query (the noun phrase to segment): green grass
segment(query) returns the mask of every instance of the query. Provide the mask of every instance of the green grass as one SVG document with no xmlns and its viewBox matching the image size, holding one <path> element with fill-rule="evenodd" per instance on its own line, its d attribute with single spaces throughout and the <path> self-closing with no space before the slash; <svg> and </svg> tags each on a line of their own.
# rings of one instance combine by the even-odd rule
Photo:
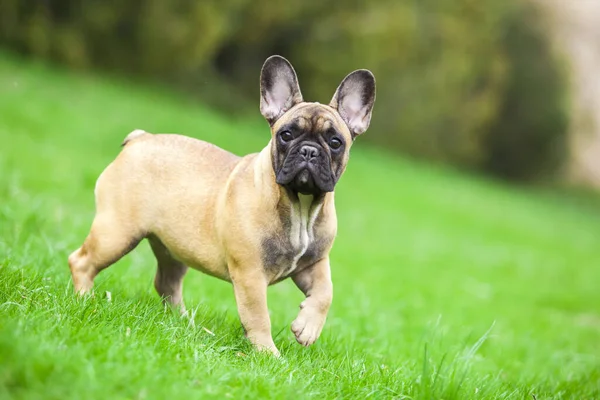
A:
<svg viewBox="0 0 600 400">
<path fill-rule="evenodd" d="M 77 299 L 73 294 L 66 258 L 84 239 L 94 214 L 93 189 L 98 174 L 117 155 L 122 138 L 135 127 L 154 132 L 177 132 L 208 140 L 240 154 L 260 150 L 268 140 L 267 124 L 257 118 L 233 121 L 162 90 L 90 76 L 69 74 L 32 63 L 20 62 L 0 52 L 0 398 L 43 399 L 265 398 L 528 399 L 591 399 L 600 396 L 600 209 L 597 198 L 585 201 L 568 194 L 519 189 L 425 165 L 420 165 L 367 148 L 358 139 L 347 171 L 336 191 L 339 231 L 332 255 L 334 302 L 321 339 L 308 350 L 297 345 L 289 328 L 303 297 L 289 280 L 269 288 L 269 303 L 275 340 L 283 355 L 280 361 L 252 351 L 242 334 L 230 285 L 192 270 L 186 277 L 184 298 L 195 314 L 193 324 L 164 309 L 152 286 L 155 262 L 146 243 L 98 277 L 95 298 Z"/>
</svg>

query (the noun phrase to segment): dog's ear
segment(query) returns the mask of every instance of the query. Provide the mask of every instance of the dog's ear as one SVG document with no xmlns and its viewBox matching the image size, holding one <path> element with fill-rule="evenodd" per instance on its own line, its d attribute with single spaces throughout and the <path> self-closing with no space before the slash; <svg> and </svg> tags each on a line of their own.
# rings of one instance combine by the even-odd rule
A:
<svg viewBox="0 0 600 400">
<path fill-rule="evenodd" d="M 260 104 L 260 112 L 271 125 L 287 111 L 295 105 L 303 101 L 296 74 L 291 64 L 285 58 L 276 55 L 268 58 L 262 67 L 260 81 L 260 91 L 261 95 Z"/>
<path fill-rule="evenodd" d="M 329 105 L 338 110 L 340 115 L 347 125 L 354 136 L 359 135 L 365 132 L 369 126 L 373 107 L 375 100 L 376 85 L 374 75 L 368 70 L 361 69 L 353 72 L 346 76 L 337 89 Z"/>
</svg>

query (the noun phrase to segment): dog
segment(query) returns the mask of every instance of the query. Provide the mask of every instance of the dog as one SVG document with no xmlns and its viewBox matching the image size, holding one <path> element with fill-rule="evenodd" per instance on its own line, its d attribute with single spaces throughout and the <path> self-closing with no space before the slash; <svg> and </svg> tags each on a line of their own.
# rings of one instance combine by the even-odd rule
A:
<svg viewBox="0 0 600 400">
<path fill-rule="evenodd" d="M 140 130 L 133 131 L 124 140 L 120 153 L 99 176 L 95 189 L 96 211 L 90 231 L 83 244 L 68 257 L 75 292 L 81 295 L 90 292 L 96 275 L 135 248 L 141 240 L 147 239 L 157 260 L 157 270 L 154 282 L 155 289 L 165 302 L 186 312 L 182 297 L 183 279 L 189 267 L 232 283 L 240 320 L 247 338 L 256 349 L 280 355 L 273 341 L 267 303 L 267 287 L 290 277 L 305 296 L 291 329 L 300 345 L 309 346 L 317 340 L 324 326 L 333 295 L 329 255 L 338 231 L 333 189 L 347 167 L 351 145 L 369 126 L 375 99 L 375 77 L 368 69 L 355 70 L 343 79 L 328 105 L 303 101 L 295 69 L 282 56 L 271 56 L 263 64 L 260 76 L 260 111 L 270 126 L 271 140 L 259 153 L 239 157 L 207 142 L 176 134 L 153 134 Z"/>
</svg>

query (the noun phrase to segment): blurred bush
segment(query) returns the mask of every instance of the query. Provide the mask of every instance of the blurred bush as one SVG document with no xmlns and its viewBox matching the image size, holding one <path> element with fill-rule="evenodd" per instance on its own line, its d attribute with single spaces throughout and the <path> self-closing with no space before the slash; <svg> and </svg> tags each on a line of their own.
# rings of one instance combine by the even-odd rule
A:
<svg viewBox="0 0 600 400">
<path fill-rule="evenodd" d="M 73 68 L 94 68 L 125 72 L 133 76 L 159 79 L 185 88 L 201 91 L 205 100 L 237 109 L 244 99 L 251 99 L 254 108 L 258 94 L 258 73 L 263 60 L 273 53 L 288 57 L 297 69 L 305 98 L 327 103 L 341 79 L 354 68 L 370 68 L 378 80 L 378 96 L 372 129 L 363 139 L 404 153 L 437 161 L 486 171 L 513 179 L 527 179 L 550 173 L 560 165 L 568 118 L 563 106 L 565 81 L 539 24 L 540 18 L 526 0 L 378 0 L 275 2 L 264 0 L 222 0 L 218 1 L 160 0 L 3 0 L 0 4 L 0 42 L 24 53 L 61 62 Z"/>
</svg>

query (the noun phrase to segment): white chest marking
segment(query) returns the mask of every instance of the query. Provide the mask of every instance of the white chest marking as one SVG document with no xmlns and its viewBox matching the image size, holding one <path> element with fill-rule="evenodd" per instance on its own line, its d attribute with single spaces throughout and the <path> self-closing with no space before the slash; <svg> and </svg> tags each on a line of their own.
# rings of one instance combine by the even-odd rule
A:
<svg viewBox="0 0 600 400">
<path fill-rule="evenodd" d="M 304 255 L 310 244 L 314 239 L 314 234 L 313 230 L 315 221 L 323 204 L 318 204 L 311 210 L 313 203 L 313 196 L 298 194 L 299 198 L 299 203 L 291 205 L 291 221 L 290 242 L 295 254 L 290 265 L 288 270 L 281 272 L 290 273 L 297 269 L 297 264 L 300 258 Z"/>
</svg>

